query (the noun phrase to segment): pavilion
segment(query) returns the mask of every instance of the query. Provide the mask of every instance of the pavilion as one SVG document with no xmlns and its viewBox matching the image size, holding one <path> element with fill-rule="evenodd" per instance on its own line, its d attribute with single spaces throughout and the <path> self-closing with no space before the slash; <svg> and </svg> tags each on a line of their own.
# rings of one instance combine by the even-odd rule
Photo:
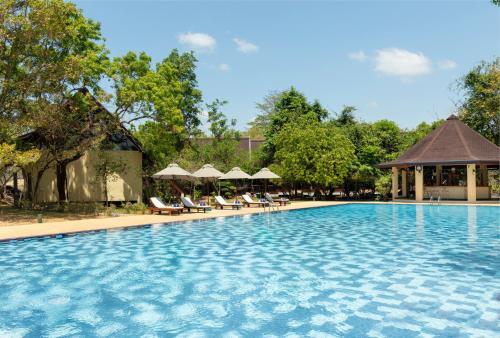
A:
<svg viewBox="0 0 500 338">
<path fill-rule="evenodd" d="M 378 168 L 392 168 L 392 191 L 393 199 L 401 198 L 405 199 L 414 198 L 417 202 L 432 198 L 446 200 L 466 200 L 470 202 L 491 199 L 491 192 L 488 181 L 488 170 L 498 170 L 500 166 L 500 148 L 460 121 L 455 115 L 451 115 L 441 126 L 437 128 L 395 160 L 380 164 Z"/>
</svg>

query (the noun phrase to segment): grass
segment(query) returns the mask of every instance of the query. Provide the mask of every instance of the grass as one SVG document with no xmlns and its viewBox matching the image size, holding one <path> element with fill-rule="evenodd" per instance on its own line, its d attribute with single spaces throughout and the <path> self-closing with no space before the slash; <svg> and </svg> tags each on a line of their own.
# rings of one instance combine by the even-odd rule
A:
<svg viewBox="0 0 500 338">
<path fill-rule="evenodd" d="M 27 210 L 15 208 L 8 206 L 0 206 L 0 226 L 20 225 L 22 224 L 37 223 L 37 215 L 42 214 L 43 222 L 48 222 L 70 220 L 75 220 L 91 218 L 96 218 L 101 217 L 94 214 L 89 214 L 70 212 L 48 211 Z"/>
</svg>

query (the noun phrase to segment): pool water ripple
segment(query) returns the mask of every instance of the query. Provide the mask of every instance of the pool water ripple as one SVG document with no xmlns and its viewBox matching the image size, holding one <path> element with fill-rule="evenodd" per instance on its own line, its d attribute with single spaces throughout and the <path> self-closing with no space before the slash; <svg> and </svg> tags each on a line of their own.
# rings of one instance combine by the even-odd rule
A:
<svg viewBox="0 0 500 338">
<path fill-rule="evenodd" d="M 307 336 L 312 337 L 500 337 L 499 313 L 500 303 L 500 207 L 482 207 L 393 205 L 367 205 L 340 206 L 181 223 L 48 239 L 0 243 L 0 337 L 114 336 L 119 337 L 158 336 L 205 337 Z"/>
</svg>

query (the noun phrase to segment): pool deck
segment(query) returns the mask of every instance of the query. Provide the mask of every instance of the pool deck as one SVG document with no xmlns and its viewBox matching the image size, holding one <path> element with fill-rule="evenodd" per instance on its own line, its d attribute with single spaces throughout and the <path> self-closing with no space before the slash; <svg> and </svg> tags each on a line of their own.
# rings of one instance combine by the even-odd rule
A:
<svg viewBox="0 0 500 338">
<path fill-rule="evenodd" d="M 239 210 L 223 209 L 213 210 L 205 213 L 199 212 L 183 213 L 180 215 L 154 214 L 136 215 L 126 215 L 115 217 L 88 219 L 40 223 L 35 223 L 23 225 L 17 225 L 0 227 L 0 241 L 20 239 L 34 237 L 54 236 L 64 234 L 124 228 L 152 224 L 159 224 L 186 221 L 199 220 L 222 217 L 261 213 L 265 210 L 260 207 L 246 207 Z M 280 211 L 348 204 L 348 202 L 330 201 L 309 201 L 305 202 L 294 202 L 286 206 L 279 207 Z"/>
<path fill-rule="evenodd" d="M 166 224 L 175 222 L 186 221 L 200 220 L 223 217 L 263 213 L 265 209 L 258 207 L 246 207 L 239 210 L 223 209 L 225 210 L 213 210 L 205 213 L 201 212 L 194 212 L 171 216 L 166 214 L 160 215 L 156 214 L 136 215 L 122 215 L 115 217 L 63 221 L 40 223 L 34 223 L 23 225 L 17 225 L 0 227 L 0 241 L 13 240 L 35 237 L 57 236 L 57 235 L 125 228 L 151 224 Z M 394 202 L 354 201 L 306 201 L 294 202 L 286 206 L 279 207 L 279 211 L 292 210 L 358 203 L 363 204 L 417 204 L 414 202 L 402 200 Z M 462 201 L 453 202 L 449 201 L 443 201 L 438 205 L 493 206 L 500 206 L 498 201 L 484 203 L 478 202 L 473 204 Z M 429 205 L 429 202 L 418 203 L 418 204 Z"/>
</svg>

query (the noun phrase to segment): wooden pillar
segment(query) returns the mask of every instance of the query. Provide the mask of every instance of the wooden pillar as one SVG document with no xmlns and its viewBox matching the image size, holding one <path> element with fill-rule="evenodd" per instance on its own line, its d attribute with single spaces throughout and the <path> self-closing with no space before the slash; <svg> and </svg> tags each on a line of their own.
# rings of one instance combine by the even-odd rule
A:
<svg viewBox="0 0 500 338">
<path fill-rule="evenodd" d="M 392 167 L 392 199 L 395 200 L 398 196 L 398 171 L 397 167 Z"/>
<path fill-rule="evenodd" d="M 415 170 L 415 199 L 418 203 L 419 202 L 423 201 L 424 192 L 423 171 L 423 166 L 416 165 Z"/>
<path fill-rule="evenodd" d="M 404 168 L 401 172 L 402 181 L 401 185 L 402 191 L 402 197 L 407 197 L 407 170 L 405 169 Z"/>
<path fill-rule="evenodd" d="M 476 165 L 474 164 L 467 164 L 467 200 L 470 202 L 475 202 L 476 200 Z"/>
<path fill-rule="evenodd" d="M 486 165 L 480 165 L 479 169 L 480 171 L 480 186 L 488 186 L 488 170 Z"/>
<path fill-rule="evenodd" d="M 442 167 L 441 165 L 437 165 L 436 168 L 436 186 L 441 186 L 442 182 Z"/>
</svg>

